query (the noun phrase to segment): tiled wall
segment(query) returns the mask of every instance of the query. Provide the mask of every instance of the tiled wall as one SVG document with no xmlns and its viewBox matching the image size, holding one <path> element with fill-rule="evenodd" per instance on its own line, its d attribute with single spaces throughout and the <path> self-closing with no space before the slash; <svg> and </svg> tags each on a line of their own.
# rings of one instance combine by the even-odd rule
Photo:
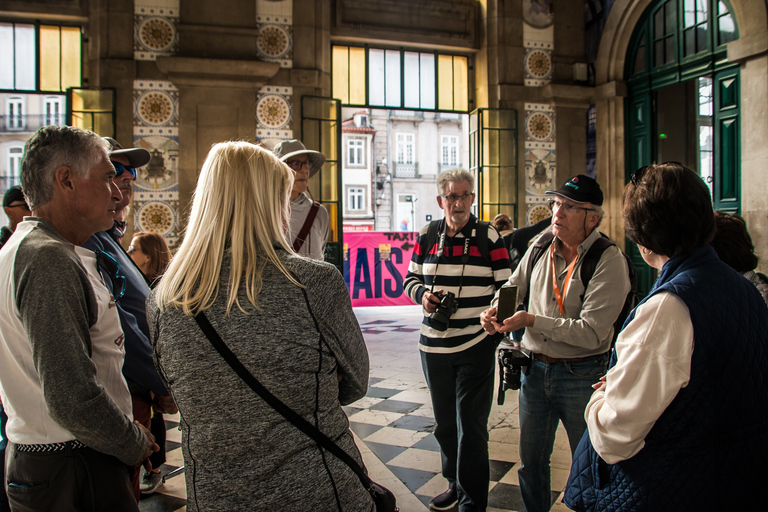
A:
<svg viewBox="0 0 768 512">
<path fill-rule="evenodd" d="M 556 174 L 556 140 L 555 133 L 556 119 L 553 107 L 549 104 L 533 103 L 525 103 L 525 158 L 526 198 L 526 224 L 533 224 L 551 215 L 544 192 L 553 187 Z M 523 37 L 526 53 L 524 61 L 524 84 L 530 87 L 540 87 L 550 83 L 552 75 L 552 57 L 554 34 L 552 0 L 523 0 Z"/>
</svg>

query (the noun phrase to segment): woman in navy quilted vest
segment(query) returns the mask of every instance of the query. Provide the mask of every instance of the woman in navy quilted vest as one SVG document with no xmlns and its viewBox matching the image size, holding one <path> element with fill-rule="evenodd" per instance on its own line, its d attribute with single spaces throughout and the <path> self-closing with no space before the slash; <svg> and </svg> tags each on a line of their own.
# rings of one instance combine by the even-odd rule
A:
<svg viewBox="0 0 768 512">
<path fill-rule="evenodd" d="M 694 511 L 757 510 L 765 483 L 768 446 L 768 308 L 754 285 L 718 259 L 710 244 L 716 227 L 709 189 L 695 172 L 674 162 L 640 168 L 623 191 L 623 214 L 628 238 L 637 243 L 644 260 L 660 273 L 650 293 L 629 316 L 617 341 L 611 369 L 596 387 L 585 413 L 588 429 L 575 453 L 564 501 L 576 511 Z"/>
</svg>

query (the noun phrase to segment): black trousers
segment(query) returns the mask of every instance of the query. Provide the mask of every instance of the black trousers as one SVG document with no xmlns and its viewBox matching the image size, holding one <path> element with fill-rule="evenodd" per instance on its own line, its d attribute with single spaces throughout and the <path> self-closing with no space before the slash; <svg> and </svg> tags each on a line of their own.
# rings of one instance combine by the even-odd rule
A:
<svg viewBox="0 0 768 512">
<path fill-rule="evenodd" d="M 54 511 L 69 512 L 111 511 L 118 512 L 138 512 L 139 508 L 132 491 L 129 474 L 130 468 L 114 457 L 88 448 L 67 449 L 54 452 L 19 452 L 13 443 L 8 443 L 6 458 L 6 490 L 12 512 Z"/>
</svg>

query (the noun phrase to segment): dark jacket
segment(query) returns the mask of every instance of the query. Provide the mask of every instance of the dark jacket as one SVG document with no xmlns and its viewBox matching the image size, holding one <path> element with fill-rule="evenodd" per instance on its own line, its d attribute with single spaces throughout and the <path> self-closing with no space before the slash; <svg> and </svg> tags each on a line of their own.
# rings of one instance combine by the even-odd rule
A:
<svg viewBox="0 0 768 512">
<path fill-rule="evenodd" d="M 645 439 L 645 446 L 630 459 L 611 465 L 602 460 L 592 447 L 588 430 L 584 435 L 574 456 L 564 501 L 570 508 L 580 511 L 678 511 L 753 510 L 765 480 L 765 462 L 768 452 L 768 309 L 754 286 L 718 259 L 713 249 L 708 244 L 686 256 L 673 258 L 666 263 L 648 297 L 663 290 L 679 296 L 689 309 L 694 332 L 694 344 L 690 380 L 659 418 Z"/>
<path fill-rule="evenodd" d="M 82 246 L 93 251 L 103 251 L 114 257 L 120 266 L 119 273 L 127 278 L 124 296 L 116 300 L 121 326 L 125 336 L 125 358 L 123 373 L 129 387 L 139 386 L 161 395 L 169 394 L 160 378 L 154 365 L 151 345 L 149 339 L 149 329 L 147 325 L 145 303 L 150 290 L 144 276 L 119 244 L 110 236 L 109 231 L 102 231 L 91 236 Z M 112 278 L 100 267 L 101 273 L 107 287 L 114 294 Z"/>
</svg>

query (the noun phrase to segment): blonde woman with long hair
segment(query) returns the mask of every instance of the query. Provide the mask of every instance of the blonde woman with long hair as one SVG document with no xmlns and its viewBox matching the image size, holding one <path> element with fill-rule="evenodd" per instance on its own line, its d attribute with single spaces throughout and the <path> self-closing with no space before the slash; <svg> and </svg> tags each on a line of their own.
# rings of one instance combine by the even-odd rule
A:
<svg viewBox="0 0 768 512">
<path fill-rule="evenodd" d="M 192 317 L 202 311 L 227 346 L 264 387 L 332 439 L 362 465 L 362 460 L 349 430 L 349 422 L 341 407 L 366 395 L 369 366 L 366 348 L 341 274 L 330 264 L 296 256 L 286 240 L 293 172 L 265 149 L 243 141 L 215 144 L 202 167 L 184 239 L 162 279 L 146 303 L 156 363 L 179 408 L 183 435 L 182 447 L 186 469 L 187 510 L 269 511 L 280 510 L 321 510 L 372 511 L 374 503 L 354 473 L 341 460 L 323 450 L 267 404 L 243 382 L 215 350 Z"/>
</svg>

